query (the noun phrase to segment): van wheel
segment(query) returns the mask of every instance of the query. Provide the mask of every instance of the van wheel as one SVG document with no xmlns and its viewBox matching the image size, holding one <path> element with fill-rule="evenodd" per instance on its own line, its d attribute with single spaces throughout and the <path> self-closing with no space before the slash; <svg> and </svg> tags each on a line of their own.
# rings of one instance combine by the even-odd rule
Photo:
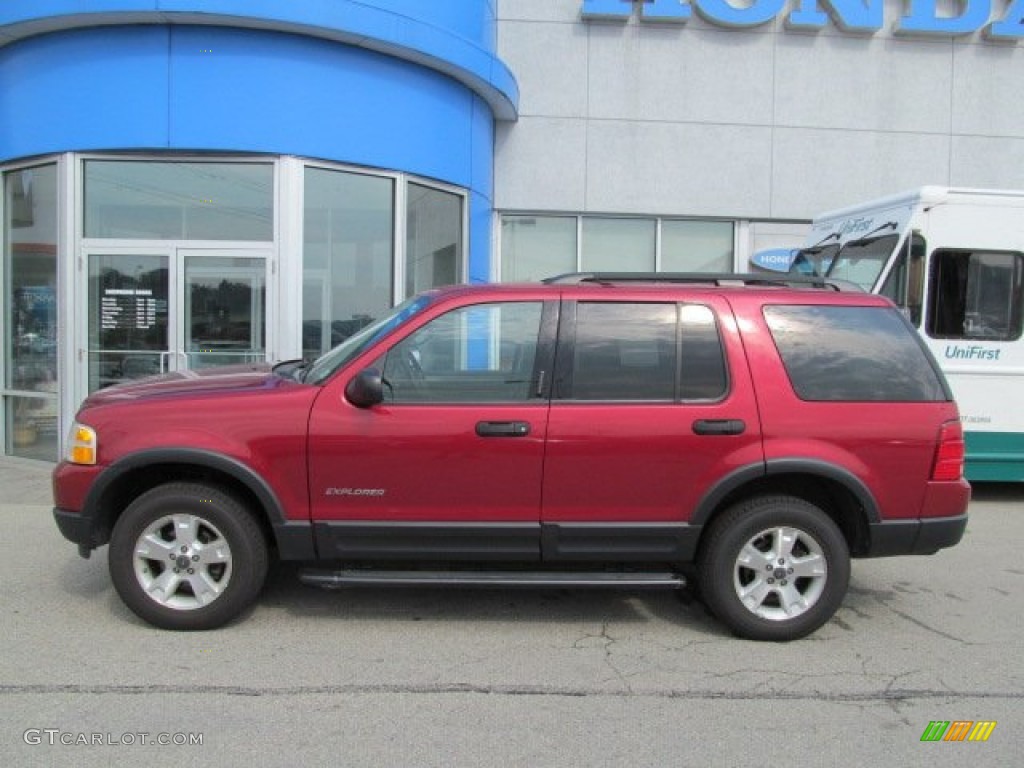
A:
<svg viewBox="0 0 1024 768">
<path fill-rule="evenodd" d="M 125 604 L 142 619 L 160 628 L 180 630 L 205 630 L 224 625 L 251 605 L 263 586 L 268 568 L 268 548 L 262 529 L 243 504 L 233 496 L 214 486 L 185 482 L 161 485 L 136 498 L 119 518 L 112 532 L 109 550 L 109 568 L 113 584 Z"/>
<path fill-rule="evenodd" d="M 702 595 L 708 608 L 738 636 L 755 640 L 790 641 L 812 633 L 831 618 L 843 600 L 848 586 L 850 567 L 848 546 L 837 526 L 821 509 L 799 498 L 779 495 L 752 498 L 735 505 L 713 523 L 699 561 L 699 578 Z"/>
</svg>

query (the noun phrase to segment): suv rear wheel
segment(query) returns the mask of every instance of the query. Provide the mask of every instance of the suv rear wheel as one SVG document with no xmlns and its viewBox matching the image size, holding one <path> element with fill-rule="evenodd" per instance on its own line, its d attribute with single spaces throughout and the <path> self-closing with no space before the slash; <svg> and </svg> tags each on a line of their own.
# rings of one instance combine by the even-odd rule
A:
<svg viewBox="0 0 1024 768">
<path fill-rule="evenodd" d="M 109 552 L 109 568 L 114 586 L 128 607 L 141 618 L 162 628 L 184 630 L 213 629 L 233 619 L 253 602 L 264 583 L 268 567 L 267 544 L 261 528 L 242 503 L 217 487 L 196 483 L 173 483 L 156 487 L 138 497 L 119 518 L 112 533 Z"/>
<path fill-rule="evenodd" d="M 830 619 L 839 606 L 846 592 L 850 571 L 848 545 L 835 523 L 819 508 L 801 499 L 787 496 L 763 496 L 746 500 L 729 509 L 713 524 L 699 564 L 699 579 L 702 596 L 708 608 L 736 634 L 749 639 L 787 641 L 808 635 Z"/>
</svg>

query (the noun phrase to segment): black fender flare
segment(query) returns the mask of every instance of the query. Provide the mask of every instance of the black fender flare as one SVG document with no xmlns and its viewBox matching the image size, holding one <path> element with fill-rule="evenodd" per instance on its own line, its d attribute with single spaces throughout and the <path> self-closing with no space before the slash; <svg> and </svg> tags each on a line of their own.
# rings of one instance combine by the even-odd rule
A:
<svg viewBox="0 0 1024 768">
<path fill-rule="evenodd" d="M 143 450 L 121 458 L 110 465 L 100 473 L 86 495 L 81 512 L 82 516 L 92 521 L 93 528 L 99 523 L 102 500 L 109 490 L 127 475 L 135 471 L 162 464 L 181 464 L 207 468 L 228 476 L 242 485 L 256 498 L 265 511 L 282 559 L 315 559 L 312 528 L 308 520 L 288 520 L 278 496 L 265 480 L 255 469 L 236 458 L 209 450 L 186 447 L 166 447 Z"/>
<path fill-rule="evenodd" d="M 880 523 L 881 517 L 877 502 L 866 484 L 849 470 L 831 463 L 812 458 L 787 458 L 769 460 L 763 463 L 751 464 L 738 468 L 720 480 L 705 493 L 698 504 L 691 519 L 691 525 L 704 526 L 721 502 L 732 492 L 746 484 L 759 479 L 790 474 L 811 475 L 833 481 L 847 489 L 864 509 L 868 524 Z"/>
</svg>

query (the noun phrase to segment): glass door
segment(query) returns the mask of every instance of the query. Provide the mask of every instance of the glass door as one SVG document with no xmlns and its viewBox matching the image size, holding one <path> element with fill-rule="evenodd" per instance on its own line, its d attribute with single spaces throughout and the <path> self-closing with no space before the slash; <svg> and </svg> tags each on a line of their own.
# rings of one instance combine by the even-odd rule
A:
<svg viewBox="0 0 1024 768">
<path fill-rule="evenodd" d="M 173 307 L 170 301 L 170 252 L 121 252 L 88 254 L 88 358 L 87 375 L 89 392 L 129 380 L 166 371 L 172 354 L 171 335 Z"/>
<path fill-rule="evenodd" d="M 262 361 L 266 359 L 266 259 L 258 256 L 192 255 L 185 252 L 180 260 L 182 276 L 180 281 L 183 287 L 182 344 L 175 355 L 175 364 L 184 363 L 188 369 Z"/>
<path fill-rule="evenodd" d="M 251 250 L 202 250 L 170 247 L 150 250 L 138 249 L 119 251 L 112 249 L 85 254 L 88 265 L 87 336 L 85 347 L 88 357 L 86 394 L 114 384 L 160 373 L 266 360 L 267 350 L 267 253 Z"/>
</svg>

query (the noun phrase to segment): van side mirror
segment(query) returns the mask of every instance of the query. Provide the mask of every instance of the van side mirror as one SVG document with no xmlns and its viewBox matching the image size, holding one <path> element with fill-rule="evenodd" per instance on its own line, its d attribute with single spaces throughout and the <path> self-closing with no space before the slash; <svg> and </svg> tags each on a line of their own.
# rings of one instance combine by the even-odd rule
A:
<svg viewBox="0 0 1024 768">
<path fill-rule="evenodd" d="M 345 389 L 345 394 L 350 403 L 360 408 L 368 408 L 382 402 L 384 398 L 382 372 L 374 368 L 369 368 L 361 371 L 349 381 Z"/>
</svg>

